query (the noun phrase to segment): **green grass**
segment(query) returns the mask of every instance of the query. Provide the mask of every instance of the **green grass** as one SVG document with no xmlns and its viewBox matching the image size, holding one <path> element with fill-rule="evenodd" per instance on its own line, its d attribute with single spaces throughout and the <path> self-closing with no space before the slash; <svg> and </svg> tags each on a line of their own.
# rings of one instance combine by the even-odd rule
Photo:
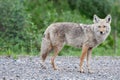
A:
<svg viewBox="0 0 120 80">
<path fill-rule="evenodd" d="M 111 48 L 106 48 L 99 46 L 95 48 L 94 48 L 92 52 L 92 56 L 120 56 L 120 52 L 119 54 L 120 50 L 118 49 L 117 48 L 117 53 L 114 53 L 114 50 Z M 59 56 L 79 56 L 77 57 L 81 56 L 81 49 L 80 48 L 76 48 L 69 46 L 65 46 L 59 54 Z M 13 58 L 17 58 L 19 56 L 37 56 L 41 54 L 38 52 L 25 53 L 27 52 L 20 53 L 16 52 L 17 53 L 10 51 L 12 50 L 7 49 L 9 50 L 6 50 L 6 52 L 0 52 L 1 57 L 2 55 L 7 56 L 12 56 Z M 49 54 L 52 55 L 53 55 L 53 51 L 52 53 Z"/>
<path fill-rule="evenodd" d="M 120 56 L 120 53 L 119 52 L 120 52 L 120 49 L 117 49 L 117 52 L 116 53 L 114 53 L 114 49 L 113 48 L 105 48 L 105 47 L 99 46 L 93 49 L 93 51 L 92 51 L 92 56 Z M 80 56 L 81 55 L 81 49 L 78 48 L 75 48 L 70 46 L 65 46 L 61 52 L 59 53 L 59 56 L 62 56 L 63 55 L 63 56 Z M 119 47 L 118 48 L 119 48 Z"/>
<path fill-rule="evenodd" d="M 111 45 L 111 48 L 110 46 L 106 47 L 105 47 L 101 45 L 97 46 L 99 47 L 94 48 L 92 52 L 92 56 L 120 56 L 120 45 L 119 47 L 120 43 L 120 39 L 117 40 L 117 44 L 116 47 L 117 45 L 116 53 L 114 53 L 114 50 Z M 25 51 L 21 49 L 21 51 L 14 51 L 10 48 L 9 48 L 5 50 L 0 49 L 0 55 L 3 55 L 16 57 L 22 55 L 23 56 L 27 56 L 25 55 L 30 56 L 36 56 L 40 55 L 40 51 L 38 51 L 33 49 L 32 48 L 30 52 L 25 52 Z M 59 54 L 59 56 L 80 56 L 81 54 L 81 49 L 79 48 L 77 48 L 69 46 L 64 46 L 64 47 Z M 49 54 L 52 55 L 53 55 L 53 53 Z"/>
</svg>

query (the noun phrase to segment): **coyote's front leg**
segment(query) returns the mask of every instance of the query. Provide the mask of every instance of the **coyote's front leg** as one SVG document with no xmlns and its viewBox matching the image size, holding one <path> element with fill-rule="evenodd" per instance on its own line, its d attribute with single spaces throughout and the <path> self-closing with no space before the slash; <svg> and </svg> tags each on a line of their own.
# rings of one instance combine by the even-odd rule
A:
<svg viewBox="0 0 120 80">
<path fill-rule="evenodd" d="M 92 48 L 89 48 L 87 53 L 87 57 L 85 58 L 87 58 L 87 62 L 88 72 L 91 73 L 92 73 L 92 72 L 90 68 L 90 62 L 92 50 Z"/>
<path fill-rule="evenodd" d="M 83 73 L 84 72 L 83 67 L 83 62 L 86 55 L 88 51 L 89 47 L 87 45 L 83 45 L 82 49 L 82 53 L 80 59 L 80 72 Z"/>
</svg>

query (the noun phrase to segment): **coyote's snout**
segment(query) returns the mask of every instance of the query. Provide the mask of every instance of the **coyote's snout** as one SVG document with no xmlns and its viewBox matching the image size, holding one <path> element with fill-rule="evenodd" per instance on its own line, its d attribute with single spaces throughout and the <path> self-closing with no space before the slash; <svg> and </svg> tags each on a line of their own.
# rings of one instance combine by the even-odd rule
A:
<svg viewBox="0 0 120 80">
<path fill-rule="evenodd" d="M 41 49 L 41 55 L 43 62 L 44 62 L 49 52 L 53 50 L 54 52 L 54 54 L 52 58 L 51 59 L 51 63 L 53 67 L 56 70 L 57 69 L 54 63 L 54 60 L 55 58 L 61 50 L 65 44 L 68 45 L 80 48 L 82 48 L 82 53 L 80 59 L 80 72 L 84 72 L 82 67 L 85 56 L 87 56 L 86 59 L 87 59 L 87 63 L 88 71 L 90 72 L 89 62 L 92 50 L 92 49 L 101 43 L 106 39 L 109 34 L 111 30 L 110 24 L 111 22 L 111 17 L 109 14 L 105 19 L 101 19 L 95 15 L 94 16 L 93 20 L 94 24 L 87 25 L 85 24 L 81 24 L 69 22 L 54 23 L 49 26 L 48 27 L 44 33 L 44 37 L 42 38 Z"/>
</svg>

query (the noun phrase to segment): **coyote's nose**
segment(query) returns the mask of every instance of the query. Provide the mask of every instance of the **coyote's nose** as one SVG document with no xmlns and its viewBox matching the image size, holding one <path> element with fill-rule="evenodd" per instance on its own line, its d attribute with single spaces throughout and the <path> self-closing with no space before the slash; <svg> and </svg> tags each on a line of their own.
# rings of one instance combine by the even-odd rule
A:
<svg viewBox="0 0 120 80">
<path fill-rule="evenodd" d="M 103 34 L 102 30 L 101 32 L 100 30 L 100 34 Z"/>
</svg>

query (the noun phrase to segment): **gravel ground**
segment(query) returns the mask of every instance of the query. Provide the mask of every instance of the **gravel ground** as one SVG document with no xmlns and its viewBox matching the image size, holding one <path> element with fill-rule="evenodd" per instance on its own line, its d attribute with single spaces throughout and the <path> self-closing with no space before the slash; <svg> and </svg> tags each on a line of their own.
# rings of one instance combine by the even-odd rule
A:
<svg viewBox="0 0 120 80">
<path fill-rule="evenodd" d="M 54 71 L 50 63 L 50 57 L 48 57 L 45 63 L 46 67 L 46 69 L 43 69 L 43 68 L 40 63 L 41 63 L 41 61 L 39 57 L 20 57 L 17 59 L 10 58 L 3 56 L 1 56 L 0 59 L 0 80 L 120 80 L 120 57 L 96 57 L 92 58 L 91 63 L 92 70 L 95 72 L 91 74 L 89 73 L 88 72 L 85 65 L 86 65 L 86 60 L 84 67 L 85 73 L 80 73 L 79 70 L 79 57 L 57 57 L 56 59 L 56 63 L 60 70 L 58 70 Z"/>
</svg>

